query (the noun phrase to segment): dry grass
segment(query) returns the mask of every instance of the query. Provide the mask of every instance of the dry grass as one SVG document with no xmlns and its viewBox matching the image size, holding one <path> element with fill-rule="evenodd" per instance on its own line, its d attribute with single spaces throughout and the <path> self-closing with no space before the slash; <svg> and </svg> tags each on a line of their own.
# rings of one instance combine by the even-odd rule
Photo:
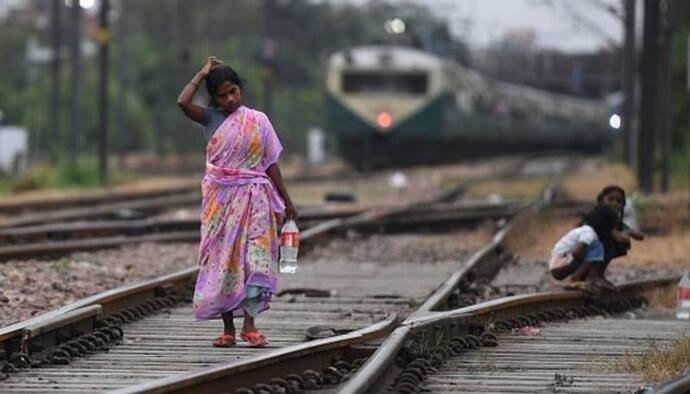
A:
<svg viewBox="0 0 690 394">
<path fill-rule="evenodd" d="M 508 249 L 521 256 L 530 257 L 540 257 L 543 259 L 548 260 L 551 250 L 557 241 L 566 233 L 577 225 L 579 218 L 574 216 L 560 216 L 547 211 L 537 217 L 529 216 L 519 218 L 514 227 L 510 232 L 506 241 Z"/>
<path fill-rule="evenodd" d="M 658 264 L 662 264 L 666 266 L 687 267 L 690 260 L 690 229 L 677 229 L 662 235 L 658 235 L 648 236 L 643 242 L 634 242 L 633 247 L 625 258 L 619 260 L 634 266 L 648 266 Z"/>
<path fill-rule="evenodd" d="M 677 286 L 670 286 L 660 289 L 656 289 L 651 292 L 648 296 L 649 306 L 650 309 L 672 309 L 676 307 L 677 303 Z"/>
<path fill-rule="evenodd" d="M 611 184 L 616 184 L 622 187 L 626 192 L 635 190 L 637 185 L 634 174 L 629 168 L 619 163 L 607 163 L 601 160 L 589 160 L 583 161 L 579 167 L 563 178 L 559 189 L 559 193 L 562 198 L 578 201 L 594 201 L 596 196 L 604 186 Z"/>
<path fill-rule="evenodd" d="M 690 337 L 685 334 L 681 337 L 674 339 L 665 345 L 660 345 L 655 339 L 650 339 L 646 350 L 640 353 L 633 351 L 628 352 L 621 358 L 613 362 L 612 369 L 615 371 L 633 373 L 638 375 L 648 382 L 657 382 L 671 379 L 690 372 Z"/>
<path fill-rule="evenodd" d="M 679 230 L 690 228 L 690 192 L 687 190 L 676 190 L 668 193 L 660 194 L 655 194 L 635 204 L 640 208 L 641 217 L 646 227 L 657 229 L 664 231 Z"/>
<path fill-rule="evenodd" d="M 490 180 L 477 182 L 470 185 L 464 194 L 469 197 L 486 197 L 493 194 L 497 194 L 506 199 L 533 199 L 539 196 L 542 191 L 545 187 L 548 179 L 544 177 L 536 177 L 538 178 L 524 179 Z"/>
</svg>

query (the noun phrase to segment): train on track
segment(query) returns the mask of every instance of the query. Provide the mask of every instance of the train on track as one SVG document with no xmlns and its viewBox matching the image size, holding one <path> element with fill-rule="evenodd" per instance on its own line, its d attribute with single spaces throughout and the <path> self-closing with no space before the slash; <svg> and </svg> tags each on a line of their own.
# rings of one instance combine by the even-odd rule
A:
<svg viewBox="0 0 690 394">
<path fill-rule="evenodd" d="M 496 81 L 464 66 L 413 48 L 383 45 L 354 47 L 332 54 L 328 60 L 326 74 L 327 108 L 327 129 L 333 135 L 341 157 L 358 169 L 452 161 L 498 154 L 554 150 L 599 151 L 610 145 L 613 135 L 609 122 L 610 112 L 605 102 L 552 93 L 529 87 Z"/>
</svg>

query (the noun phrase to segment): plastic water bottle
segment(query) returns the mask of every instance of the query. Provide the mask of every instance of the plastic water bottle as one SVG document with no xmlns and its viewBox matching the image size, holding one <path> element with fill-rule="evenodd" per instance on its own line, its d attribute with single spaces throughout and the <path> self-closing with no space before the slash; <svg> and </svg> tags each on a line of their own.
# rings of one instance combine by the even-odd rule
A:
<svg viewBox="0 0 690 394">
<path fill-rule="evenodd" d="M 288 220 L 283 226 L 281 230 L 280 243 L 280 252 L 279 269 L 281 273 L 295 274 L 297 267 L 297 258 L 299 246 L 299 231 L 294 220 Z"/>
<path fill-rule="evenodd" d="M 687 271 L 683 276 L 681 280 L 678 285 L 677 298 L 677 304 L 676 315 L 675 313 L 677 319 L 690 319 L 690 278 Z"/>
</svg>

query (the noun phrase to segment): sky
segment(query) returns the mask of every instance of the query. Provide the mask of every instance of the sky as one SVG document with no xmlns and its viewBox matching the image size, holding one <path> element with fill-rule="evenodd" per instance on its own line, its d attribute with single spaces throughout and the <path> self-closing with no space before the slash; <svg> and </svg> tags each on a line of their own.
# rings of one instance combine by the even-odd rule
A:
<svg viewBox="0 0 690 394">
<path fill-rule="evenodd" d="M 536 44 L 541 47 L 556 48 L 566 52 L 588 52 L 609 46 L 611 42 L 621 43 L 623 34 L 622 21 L 608 11 L 605 6 L 612 6 L 620 11 L 622 0 L 400 0 L 400 2 L 413 2 L 428 6 L 438 16 L 448 21 L 452 31 L 474 47 L 483 47 L 500 38 L 508 31 L 530 29 L 536 32 Z M 334 3 L 345 2 L 360 4 L 370 0 L 329 0 Z M 398 0 L 389 0 L 392 4 Z"/>
<path fill-rule="evenodd" d="M 621 43 L 623 34 L 622 21 L 604 6 L 613 6 L 619 11 L 621 1 L 590 0 L 456 0 L 447 2 L 453 10 L 449 21 L 454 32 L 465 37 L 473 46 L 484 46 L 499 38 L 508 31 L 519 29 L 532 29 L 536 32 L 537 45 L 541 47 L 556 48 L 569 52 L 591 51 L 614 43 Z"/>
<path fill-rule="evenodd" d="M 620 10 L 622 1 L 618 0 L 386 0 L 391 3 L 400 2 L 414 2 L 429 6 L 436 15 L 447 20 L 453 32 L 474 47 L 483 47 L 500 38 L 508 31 L 515 30 L 533 29 L 536 34 L 536 44 L 541 47 L 556 48 L 566 52 L 590 52 L 622 40 L 622 22 L 603 7 L 608 5 Z M 0 14 L 10 5 L 19 3 L 27 0 L 0 0 Z M 334 3 L 348 2 L 361 5 L 372 0 L 319 0 Z"/>
</svg>

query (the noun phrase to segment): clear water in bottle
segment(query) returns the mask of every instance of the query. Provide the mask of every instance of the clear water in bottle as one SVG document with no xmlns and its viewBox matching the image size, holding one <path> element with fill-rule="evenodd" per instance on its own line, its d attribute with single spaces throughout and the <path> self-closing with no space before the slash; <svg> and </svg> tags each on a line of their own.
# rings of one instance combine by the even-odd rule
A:
<svg viewBox="0 0 690 394">
<path fill-rule="evenodd" d="M 677 307 L 675 315 L 677 319 L 690 319 L 690 277 L 687 271 L 682 278 L 678 285 L 677 300 Z"/>
<path fill-rule="evenodd" d="M 280 241 L 280 252 L 279 269 L 281 273 L 295 274 L 297 268 L 297 258 L 299 247 L 299 231 L 294 220 L 289 220 L 282 226 Z"/>
</svg>

